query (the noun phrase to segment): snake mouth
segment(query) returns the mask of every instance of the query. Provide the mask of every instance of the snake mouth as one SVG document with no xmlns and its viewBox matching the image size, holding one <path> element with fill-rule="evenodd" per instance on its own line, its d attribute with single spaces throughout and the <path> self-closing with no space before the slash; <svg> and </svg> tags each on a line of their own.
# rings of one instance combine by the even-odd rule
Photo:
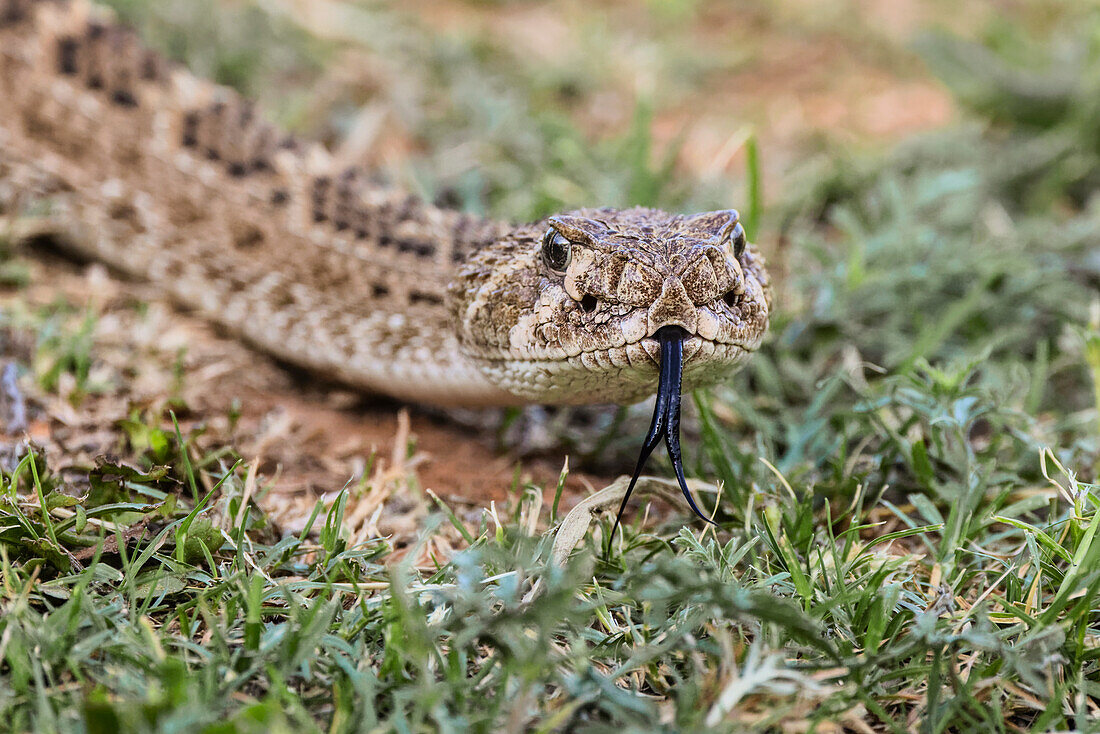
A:
<svg viewBox="0 0 1100 734">
<path fill-rule="evenodd" d="M 656 332 L 651 335 L 639 334 L 632 339 L 623 339 L 621 333 L 613 335 L 588 335 L 583 339 L 578 336 L 553 341 L 545 345 L 517 345 L 504 351 L 487 354 L 470 354 L 479 370 L 492 382 L 503 386 L 509 393 L 530 401 L 554 404 L 632 404 L 653 395 L 662 366 L 660 338 Z M 682 386 L 690 390 L 716 384 L 724 380 L 757 348 L 759 340 L 750 335 L 711 339 L 706 336 L 686 331 L 679 326 L 666 324 L 679 338 Z"/>
<path fill-rule="evenodd" d="M 643 338 L 638 342 L 655 365 L 659 368 L 662 363 L 662 349 L 659 335 L 666 330 L 677 330 L 680 334 L 682 349 L 682 360 L 687 365 L 694 364 L 698 359 L 713 356 L 717 349 L 742 346 L 738 344 L 729 344 L 713 339 L 707 339 L 695 333 L 691 333 L 676 325 L 663 326 L 652 336 Z"/>
<path fill-rule="evenodd" d="M 688 332 L 679 326 L 671 325 L 662 327 L 652 336 L 641 338 L 640 343 L 647 353 L 659 367 L 662 363 L 662 350 L 660 334 L 667 334 L 679 332 L 678 337 L 680 341 L 682 354 L 685 361 L 690 361 L 701 349 L 705 340 L 699 336 Z"/>
</svg>

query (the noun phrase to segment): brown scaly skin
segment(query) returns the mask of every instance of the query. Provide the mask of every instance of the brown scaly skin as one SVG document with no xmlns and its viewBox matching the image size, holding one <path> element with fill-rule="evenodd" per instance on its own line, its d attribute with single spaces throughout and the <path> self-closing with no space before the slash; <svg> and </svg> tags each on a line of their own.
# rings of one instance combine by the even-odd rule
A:
<svg viewBox="0 0 1100 734">
<path fill-rule="evenodd" d="M 580 210 L 518 227 L 434 207 L 336 162 L 320 147 L 289 138 L 257 115 L 250 104 L 231 91 L 204 81 L 148 52 L 135 35 L 83 0 L 0 0 L 0 210 L 37 201 L 70 249 L 162 286 L 166 294 L 284 360 L 370 391 L 421 404 L 459 405 L 631 403 L 652 395 L 657 377 L 657 328 L 677 324 L 690 336 L 683 345 L 684 381 L 688 388 L 721 381 L 758 346 L 767 326 L 769 290 L 762 258 L 749 246 L 732 210 L 681 216 L 644 208 Z M 569 262 L 553 270 L 542 253 L 547 231 L 556 233 Z"/>
</svg>

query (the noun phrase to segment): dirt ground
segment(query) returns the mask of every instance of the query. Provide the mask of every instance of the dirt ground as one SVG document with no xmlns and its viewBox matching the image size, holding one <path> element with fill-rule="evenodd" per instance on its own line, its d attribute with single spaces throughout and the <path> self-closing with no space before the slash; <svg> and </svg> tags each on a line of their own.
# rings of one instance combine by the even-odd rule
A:
<svg viewBox="0 0 1100 734">
<path fill-rule="evenodd" d="M 55 303 L 59 297 L 98 316 L 92 381 L 104 387 L 74 407 L 65 397 L 64 384 L 55 395 L 34 394 L 29 435 L 64 464 L 90 463 L 96 455 L 120 450 L 117 423 L 135 409 L 154 410 L 167 404 L 177 387 L 187 407 L 186 426 L 207 425 L 207 443 L 231 442 L 248 462 L 255 462 L 263 485 L 270 487 L 262 503 L 288 528 L 298 527 L 318 497 L 331 497 L 349 481 L 364 488 L 354 493 L 349 513 L 362 519 L 386 502 L 412 503 L 418 510 L 404 514 L 412 522 L 430 508 L 422 490 L 430 489 L 472 518 L 491 501 L 506 501 L 518 478 L 543 486 L 551 497 L 561 468 L 561 458 L 523 461 L 497 451 L 492 434 L 472 430 L 425 411 L 367 397 L 293 373 L 164 301 L 147 285 L 122 280 L 98 265 L 78 264 L 37 251 L 31 255 L 31 286 L 4 295 L 2 305 Z M 704 177 L 719 174 L 738 164 L 740 132 L 747 123 L 755 126 L 767 156 L 769 179 L 780 182 L 794 168 L 810 140 L 889 140 L 946 123 L 955 114 L 947 94 L 919 68 L 898 63 L 897 55 L 881 52 L 883 44 L 896 43 L 929 20 L 926 3 L 910 1 L 847 4 L 863 13 L 859 23 L 875 29 L 864 46 L 835 30 L 837 25 L 799 15 L 799 3 L 786 2 L 780 15 L 739 8 L 738 12 L 707 11 L 681 33 L 697 35 L 703 45 L 751 39 L 735 71 L 710 78 L 705 89 L 689 90 L 681 103 L 658 114 L 654 129 L 658 140 L 674 137 L 691 121 L 678 164 L 683 175 Z M 493 35 L 536 53 L 551 54 L 568 47 L 569 30 L 546 3 L 478 4 L 433 0 L 416 0 L 408 7 L 437 28 Z M 607 482 L 611 477 L 572 472 L 566 486 L 566 506 Z M 594 135 L 624 122 L 592 114 L 587 125 Z M 606 3 L 608 24 L 631 11 L 629 3 Z M 229 406 L 239 406 L 239 419 L 231 422 Z M 613 95 L 615 74 L 609 74 L 609 94 Z M 638 79 L 624 81 L 622 95 Z"/>
</svg>

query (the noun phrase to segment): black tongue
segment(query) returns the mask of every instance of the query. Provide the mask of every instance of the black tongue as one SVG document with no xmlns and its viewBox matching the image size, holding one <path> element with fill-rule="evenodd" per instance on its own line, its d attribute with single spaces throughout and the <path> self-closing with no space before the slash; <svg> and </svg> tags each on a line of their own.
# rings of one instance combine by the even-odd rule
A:
<svg viewBox="0 0 1100 734">
<path fill-rule="evenodd" d="M 683 356 L 683 342 L 686 332 L 678 326 L 665 326 L 655 332 L 660 344 L 660 371 L 657 394 L 651 425 L 642 447 L 634 473 L 620 506 L 609 541 L 613 539 L 628 500 L 649 457 L 663 437 L 681 490 L 694 513 L 708 523 L 715 524 L 699 510 L 686 484 L 682 463 L 679 437 Z"/>
</svg>

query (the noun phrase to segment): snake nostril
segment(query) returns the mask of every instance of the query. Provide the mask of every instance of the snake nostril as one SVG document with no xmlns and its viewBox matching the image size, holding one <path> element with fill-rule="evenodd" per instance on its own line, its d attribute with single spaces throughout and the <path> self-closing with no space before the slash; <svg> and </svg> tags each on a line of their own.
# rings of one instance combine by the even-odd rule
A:
<svg viewBox="0 0 1100 734">
<path fill-rule="evenodd" d="M 581 308 L 587 313 L 591 313 L 596 309 L 598 302 L 594 296 L 587 294 L 581 299 L 580 304 Z"/>
<path fill-rule="evenodd" d="M 731 290 L 724 295 L 722 299 L 728 307 L 733 308 L 736 304 L 738 300 L 738 296 L 737 293 Z"/>
</svg>

